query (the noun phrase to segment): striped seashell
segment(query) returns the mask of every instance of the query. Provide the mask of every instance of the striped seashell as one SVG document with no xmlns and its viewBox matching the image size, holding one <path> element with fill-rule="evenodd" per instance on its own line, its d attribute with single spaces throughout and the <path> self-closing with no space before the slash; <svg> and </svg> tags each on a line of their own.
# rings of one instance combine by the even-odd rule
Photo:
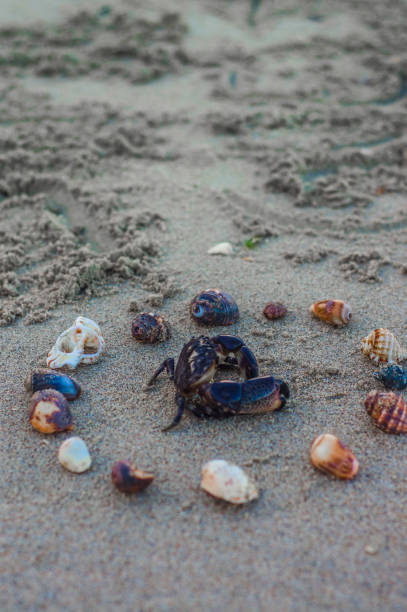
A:
<svg viewBox="0 0 407 612">
<path fill-rule="evenodd" d="M 335 325 L 343 325 L 349 323 L 352 316 L 350 306 L 342 300 L 321 300 L 311 305 L 310 312 L 323 321 Z"/>
<path fill-rule="evenodd" d="M 393 392 L 388 392 L 373 390 L 368 394 L 364 404 L 367 412 L 373 419 L 377 427 L 388 433 L 396 434 L 401 433 L 407 433 L 407 405 L 402 397 Z"/>
<path fill-rule="evenodd" d="M 380 362 L 386 362 L 390 364 L 399 362 L 407 357 L 406 351 L 404 351 L 395 337 L 390 331 L 384 328 L 378 328 L 370 332 L 362 341 L 361 351 L 366 355 L 376 364 Z"/>
<path fill-rule="evenodd" d="M 312 465 L 320 470 L 334 475 L 343 479 L 351 479 L 357 474 L 359 466 L 359 462 L 350 450 L 336 436 L 326 433 L 317 437 L 313 442 L 311 447 L 310 458 Z"/>
</svg>

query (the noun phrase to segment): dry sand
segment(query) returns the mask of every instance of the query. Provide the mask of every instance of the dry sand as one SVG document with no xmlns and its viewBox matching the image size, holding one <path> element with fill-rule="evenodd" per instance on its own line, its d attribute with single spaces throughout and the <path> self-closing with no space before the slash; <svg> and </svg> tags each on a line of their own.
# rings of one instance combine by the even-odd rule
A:
<svg viewBox="0 0 407 612">
<path fill-rule="evenodd" d="M 407 610 L 407 501 L 406 440 L 375 429 L 361 403 L 375 383 L 373 365 L 359 352 L 360 339 L 376 326 L 388 327 L 407 345 L 405 302 L 407 221 L 406 190 L 407 2 L 228 1 L 132 0 L 111 3 L 45 0 L 34 3 L 0 0 L 0 236 L 1 407 L 1 609 L 86 611 L 307 610 Z M 203 330 L 190 321 L 186 307 L 194 293 L 211 286 L 224 288 L 237 299 L 242 317 L 236 326 L 212 330 L 240 334 L 258 357 L 262 374 L 274 373 L 288 381 L 293 394 L 286 409 L 274 415 L 203 421 L 187 415 L 175 431 L 161 433 L 174 414 L 174 388 L 164 375 L 149 392 L 142 389 L 154 368 L 167 356 L 177 356 L 184 342 Z M 47 350 L 79 313 L 97 320 L 102 328 L 108 349 L 98 364 L 78 368 L 76 375 L 83 385 L 83 396 L 73 404 L 75 434 L 85 438 L 94 460 L 91 471 L 78 476 L 66 472 L 57 462 L 57 448 L 68 435 L 44 436 L 29 427 L 23 380 L 32 369 L 44 365 Z M 260 500 L 244 507 L 232 507 L 207 496 L 198 488 L 201 464 L 218 456 L 245 466 L 261 488 Z M 360 458 L 360 473 L 353 482 L 342 482 L 315 471 L 308 462 L 312 438 L 325 431 L 337 434 Z M 160 310 L 172 324 L 172 339 L 157 346 L 138 346 L 130 336 L 132 309 Z M 113 490 L 109 470 L 117 459 L 128 459 L 158 475 L 153 485 L 141 496 L 130 497 Z M 326 296 L 347 299 L 355 314 L 350 326 L 338 330 L 309 317 L 309 304 Z M 272 323 L 262 317 L 262 308 L 271 299 L 287 304 L 287 318 Z M 207 248 L 225 240 L 234 243 L 233 257 L 208 257 Z M 264 239 L 250 251 L 243 242 L 256 235 Z"/>
</svg>

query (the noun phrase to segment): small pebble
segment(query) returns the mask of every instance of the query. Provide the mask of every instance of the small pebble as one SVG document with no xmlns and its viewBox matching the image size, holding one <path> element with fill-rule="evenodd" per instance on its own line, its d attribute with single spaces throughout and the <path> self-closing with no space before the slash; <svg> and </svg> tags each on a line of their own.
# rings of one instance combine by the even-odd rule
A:
<svg viewBox="0 0 407 612">
<path fill-rule="evenodd" d="M 222 242 L 211 247 L 207 252 L 210 255 L 223 255 L 225 256 L 233 254 L 233 246 L 228 242 Z"/>
<path fill-rule="evenodd" d="M 62 466 L 68 470 L 75 473 L 81 473 L 89 469 L 92 461 L 86 444 L 80 437 L 71 437 L 63 442 L 60 447 L 58 453 L 58 458 Z"/>
</svg>

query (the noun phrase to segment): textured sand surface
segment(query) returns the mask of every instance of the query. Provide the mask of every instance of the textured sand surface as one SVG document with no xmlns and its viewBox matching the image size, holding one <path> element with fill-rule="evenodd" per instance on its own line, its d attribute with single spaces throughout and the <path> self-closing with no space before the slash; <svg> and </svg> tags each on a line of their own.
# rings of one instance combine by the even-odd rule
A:
<svg viewBox="0 0 407 612">
<path fill-rule="evenodd" d="M 406 223 L 407 2 L 298 2 L 188 1 L 47 2 L 33 4 L 0 0 L 0 257 L 1 453 L 0 608 L 6 610 L 119 610 L 164 611 L 215 610 L 406 610 L 407 504 L 406 438 L 384 434 L 372 424 L 362 405 L 367 392 L 379 385 L 372 375 L 376 368 L 359 350 L 361 339 L 376 327 L 389 327 L 406 347 Z M 166 356 L 176 356 L 190 336 L 207 332 L 190 321 L 187 305 L 194 294 L 211 286 L 226 289 L 240 305 L 240 322 L 208 333 L 238 333 L 256 353 L 262 374 L 274 374 L 288 381 L 292 394 L 286 410 L 270 415 L 204 421 L 187 414 L 179 427 L 165 434 L 160 430 L 175 414 L 174 387 L 164 374 L 149 391 L 143 385 Z M 79 313 L 98 321 L 108 348 L 98 364 L 78 367 L 75 376 L 83 386 L 83 396 L 72 404 L 76 434 L 85 440 L 93 458 L 92 469 L 78 476 L 65 471 L 58 462 L 56 451 L 69 434 L 45 436 L 30 428 L 23 380 L 35 368 L 44 366 L 48 349 Z M 201 464 L 222 457 L 245 468 L 262 491 L 258 500 L 244 507 L 232 507 L 207 496 L 199 487 Z M 326 430 L 338 436 L 360 459 L 360 471 L 355 481 L 343 482 L 315 471 L 308 460 L 311 441 Z M 137 345 L 130 335 L 131 316 L 142 309 L 161 311 L 173 327 L 171 340 L 155 346 Z M 110 467 L 121 458 L 158 475 L 150 489 L 130 498 L 112 488 Z M 310 317 L 310 303 L 328 297 L 344 298 L 353 307 L 352 323 L 341 330 Z M 269 300 L 281 301 L 289 308 L 286 318 L 268 322 L 261 313 Z M 235 246 L 233 257 L 208 256 L 208 247 L 227 240 Z M 261 240 L 250 250 L 244 242 L 256 236 Z"/>
</svg>

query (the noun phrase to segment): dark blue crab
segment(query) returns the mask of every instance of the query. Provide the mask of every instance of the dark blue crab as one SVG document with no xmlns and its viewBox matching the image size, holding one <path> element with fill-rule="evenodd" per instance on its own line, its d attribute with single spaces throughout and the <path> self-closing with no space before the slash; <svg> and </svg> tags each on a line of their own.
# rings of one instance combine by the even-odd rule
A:
<svg viewBox="0 0 407 612">
<path fill-rule="evenodd" d="M 166 370 L 176 386 L 176 401 L 178 409 L 173 421 L 163 431 L 169 430 L 180 422 L 185 408 L 200 417 L 224 417 L 239 414 L 257 414 L 277 410 L 284 406 L 289 396 L 289 389 L 286 383 L 271 376 L 258 377 L 258 366 L 254 355 L 239 336 L 220 335 L 210 338 L 206 336 L 194 337 L 184 345 L 175 367 L 175 359 L 167 358 L 148 381 L 150 386 L 160 373 Z M 224 381 L 212 382 L 217 367 L 222 364 L 237 366 L 246 380 L 242 382 L 232 381 Z"/>
</svg>

